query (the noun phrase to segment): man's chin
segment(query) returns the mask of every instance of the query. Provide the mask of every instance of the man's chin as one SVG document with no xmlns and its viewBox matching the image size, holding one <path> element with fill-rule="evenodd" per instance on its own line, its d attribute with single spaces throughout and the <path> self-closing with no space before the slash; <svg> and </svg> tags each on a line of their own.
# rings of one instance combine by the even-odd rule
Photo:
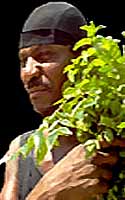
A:
<svg viewBox="0 0 125 200">
<path fill-rule="evenodd" d="M 45 106 L 47 107 L 43 106 L 45 107 L 41 106 L 43 107 L 35 106 L 33 104 L 34 111 L 35 111 L 44 117 L 47 116 L 51 115 L 54 111 L 55 109 L 55 107 L 53 106 Z"/>
</svg>

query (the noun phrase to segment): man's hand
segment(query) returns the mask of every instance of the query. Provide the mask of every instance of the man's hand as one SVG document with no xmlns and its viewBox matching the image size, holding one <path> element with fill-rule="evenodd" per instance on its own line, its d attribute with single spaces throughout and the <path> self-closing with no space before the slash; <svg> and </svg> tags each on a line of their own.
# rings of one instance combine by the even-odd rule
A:
<svg viewBox="0 0 125 200">
<path fill-rule="evenodd" d="M 112 173 L 107 169 L 116 164 L 118 160 L 118 156 L 116 152 L 104 153 L 100 151 L 96 153 L 92 158 L 86 159 L 86 154 L 85 150 L 84 145 L 80 144 L 73 149 L 49 171 L 47 172 L 28 196 L 26 200 L 67 200 L 89 200 L 107 192 L 109 187 L 108 182 L 112 177 Z M 125 140 L 120 140 L 114 140 L 110 146 L 118 146 L 125 147 Z M 102 142 L 102 147 L 105 148 L 110 147 L 106 142 Z"/>
</svg>

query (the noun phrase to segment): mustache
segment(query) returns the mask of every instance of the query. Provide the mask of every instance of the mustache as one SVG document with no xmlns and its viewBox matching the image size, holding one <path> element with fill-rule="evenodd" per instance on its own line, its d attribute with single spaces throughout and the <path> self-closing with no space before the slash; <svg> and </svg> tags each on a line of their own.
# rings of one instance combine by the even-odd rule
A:
<svg viewBox="0 0 125 200">
<path fill-rule="evenodd" d="M 42 77 L 37 78 L 39 77 L 32 77 L 30 81 L 28 82 L 26 87 L 28 90 L 33 88 L 36 87 L 41 86 L 48 90 L 51 89 L 50 83 L 47 83 L 43 82 Z"/>
</svg>

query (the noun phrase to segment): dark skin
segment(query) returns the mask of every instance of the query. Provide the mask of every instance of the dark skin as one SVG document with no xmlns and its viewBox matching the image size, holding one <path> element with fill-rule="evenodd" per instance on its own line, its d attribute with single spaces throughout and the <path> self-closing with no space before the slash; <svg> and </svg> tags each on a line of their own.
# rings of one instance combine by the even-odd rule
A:
<svg viewBox="0 0 125 200">
<path fill-rule="evenodd" d="M 36 199 L 37 200 L 76 200 L 90 200 L 94 197 L 98 197 L 102 194 L 107 192 L 109 187 L 108 181 L 112 178 L 112 174 L 110 170 L 110 167 L 116 164 L 118 160 L 118 156 L 117 152 L 104 153 L 103 151 L 110 146 L 117 147 L 125 147 L 125 141 L 117 138 L 110 144 L 104 141 L 101 142 L 102 149 L 99 151 L 90 159 L 85 159 L 85 147 L 78 142 L 75 135 L 66 137 L 62 136 L 59 138 L 60 142 L 60 147 L 52 149 L 52 152 L 48 152 L 48 154 L 39 168 L 43 170 L 45 174 L 38 183 L 33 191 L 28 195 L 27 200 L 34 200 L 34 194 Z M 39 113 L 44 117 L 52 114 L 56 108 L 52 106 L 54 102 L 61 98 L 61 88 L 67 77 L 63 73 L 64 67 L 70 63 L 70 60 L 77 56 L 71 50 L 71 46 L 57 45 L 49 45 L 36 45 L 20 50 L 19 55 L 21 63 L 20 76 L 35 111 Z M 18 200 L 18 159 L 9 161 L 6 163 L 5 180 L 1 195 L 2 200 L 12 200 Z M 8 154 L 15 152 L 19 147 L 19 142 L 20 136 L 11 143 Z M 56 187 L 53 188 L 52 182 L 54 182 Z M 46 137 L 50 133 L 45 133 Z M 62 183 L 58 183 L 60 179 Z M 53 189 L 56 188 L 56 191 Z"/>
</svg>

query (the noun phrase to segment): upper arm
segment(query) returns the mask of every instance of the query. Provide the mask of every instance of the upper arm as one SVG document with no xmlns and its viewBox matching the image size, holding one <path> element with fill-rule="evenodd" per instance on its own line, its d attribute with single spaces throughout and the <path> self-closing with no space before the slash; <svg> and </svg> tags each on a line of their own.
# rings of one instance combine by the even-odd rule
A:
<svg viewBox="0 0 125 200">
<path fill-rule="evenodd" d="M 0 198 L 5 199 L 10 195 L 11 197 L 11 194 L 15 194 L 17 193 L 18 183 L 18 158 L 14 159 L 16 160 L 8 160 L 6 163 L 4 175 L 4 180 L 3 187 L 1 191 L 1 195 L 2 197 Z M 9 146 L 9 150 L 7 151 L 6 156 L 9 156 L 16 152 L 17 150 L 20 146 L 20 136 L 19 136 L 11 142 Z"/>
<path fill-rule="evenodd" d="M 18 168 L 18 158 L 10 160 L 9 159 L 6 163 L 5 175 L 6 175 L 8 176 L 4 178 L 7 178 L 7 180 L 11 178 L 9 177 L 16 176 Z M 13 140 L 10 144 L 9 149 L 7 153 L 8 156 L 10 156 L 15 153 L 16 153 L 18 149 L 20 146 L 20 136 L 19 136 Z"/>
</svg>

